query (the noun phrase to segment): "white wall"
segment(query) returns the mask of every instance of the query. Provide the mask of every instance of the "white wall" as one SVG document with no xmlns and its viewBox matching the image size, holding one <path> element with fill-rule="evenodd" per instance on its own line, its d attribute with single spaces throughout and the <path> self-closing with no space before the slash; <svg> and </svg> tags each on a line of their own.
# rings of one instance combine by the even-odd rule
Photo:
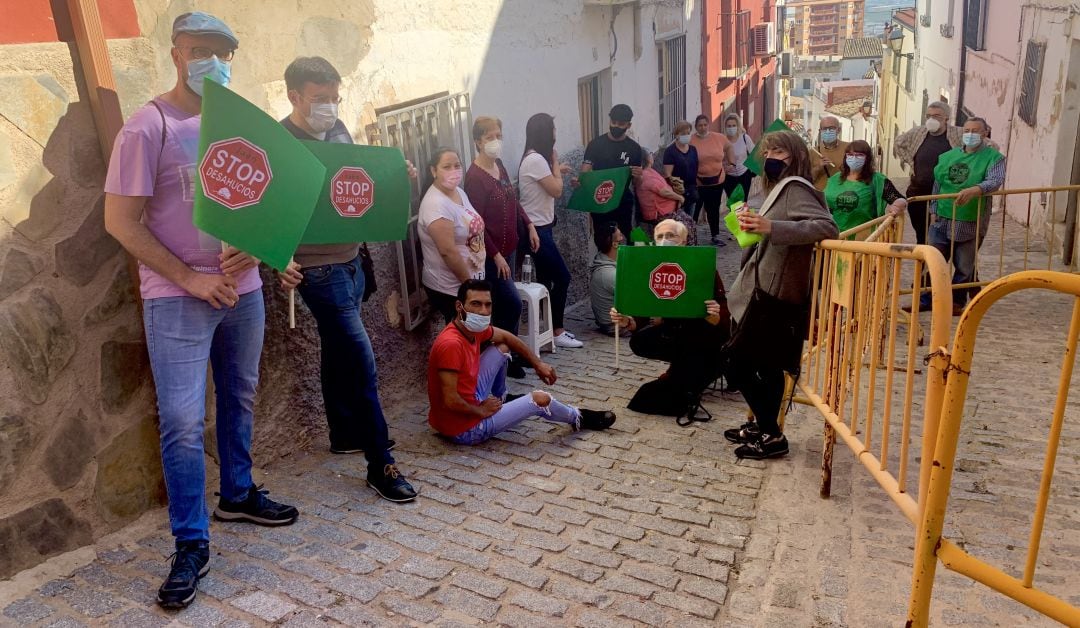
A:
<svg viewBox="0 0 1080 628">
<path fill-rule="evenodd" d="M 692 119 L 700 111 L 701 3 L 686 0 L 687 9 L 665 8 L 652 4 L 641 7 L 637 33 L 634 28 L 634 11 L 630 5 L 620 8 L 587 6 L 580 0 L 463 0 L 420 5 L 403 11 L 401 2 L 376 0 L 370 50 L 355 74 L 366 78 L 362 81 L 344 81 L 342 117 L 356 136 L 363 137 L 365 126 L 375 120 L 374 109 L 446 91 L 471 93 L 473 116 L 492 115 L 502 119 L 504 130 L 504 161 L 513 176 L 523 148 L 525 123 L 533 113 L 546 112 L 556 117 L 557 148 L 562 154 L 581 146 L 577 93 L 578 79 L 610 68 L 611 82 L 610 104 L 626 102 L 636 113 L 631 135 L 647 148 L 659 146 L 657 67 L 654 21 L 670 24 L 672 15 L 658 16 L 659 11 L 681 12 L 686 36 L 687 116 Z M 269 90 L 270 108 L 282 117 L 289 111 L 283 82 Z M 608 32 L 614 14 L 615 41 Z M 601 128 L 607 127 L 605 108 Z"/>
<path fill-rule="evenodd" d="M 930 27 L 917 23 L 915 58 L 917 64 L 915 84 L 911 101 L 920 103 L 923 91 L 927 91 L 929 101 L 946 100 L 955 107 L 959 80 L 960 54 L 962 43 L 962 0 L 951 1 L 947 0 L 918 0 L 918 12 L 920 16 L 926 14 L 926 4 L 930 5 Z M 901 133 L 921 122 L 919 107 L 908 106 L 906 119 L 898 121 Z M 952 22 L 952 37 L 944 37 L 941 33 L 941 27 Z M 905 41 L 905 51 L 909 49 L 910 42 Z M 950 4 L 954 10 L 949 14 Z M 910 39 L 910 33 L 904 32 Z M 898 79 L 903 80 L 902 74 Z"/>
</svg>

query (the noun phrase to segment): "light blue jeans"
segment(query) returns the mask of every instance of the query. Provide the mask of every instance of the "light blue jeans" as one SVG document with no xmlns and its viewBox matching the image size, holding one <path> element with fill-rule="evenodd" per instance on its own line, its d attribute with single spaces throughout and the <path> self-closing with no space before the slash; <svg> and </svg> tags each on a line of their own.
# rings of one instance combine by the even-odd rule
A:
<svg viewBox="0 0 1080 628">
<path fill-rule="evenodd" d="M 468 431 L 451 438 L 453 442 L 465 445 L 473 445 L 478 444 L 532 417 L 536 416 L 550 421 L 576 425 L 580 419 L 580 413 L 577 408 L 561 403 L 551 395 L 548 406 L 541 406 L 534 402 L 531 393 L 505 404 L 495 414 L 485 419 Z M 491 395 L 503 400 L 506 394 L 506 371 L 510 355 L 502 353 L 496 346 L 489 346 L 481 355 L 475 398 L 480 403 Z"/>
<path fill-rule="evenodd" d="M 209 540 L 209 518 L 205 493 L 204 430 L 207 362 L 212 363 L 216 397 L 216 432 L 221 475 L 220 492 L 223 499 L 241 501 L 252 487 L 250 448 L 253 428 L 253 408 L 263 341 L 265 315 L 262 291 L 257 290 L 240 296 L 236 307 L 217 310 L 202 300 L 192 297 L 170 297 L 151 299 L 144 301 L 144 323 L 150 360 L 157 393 L 162 458 L 169 503 L 169 514 L 173 534 L 177 542 Z"/>
</svg>

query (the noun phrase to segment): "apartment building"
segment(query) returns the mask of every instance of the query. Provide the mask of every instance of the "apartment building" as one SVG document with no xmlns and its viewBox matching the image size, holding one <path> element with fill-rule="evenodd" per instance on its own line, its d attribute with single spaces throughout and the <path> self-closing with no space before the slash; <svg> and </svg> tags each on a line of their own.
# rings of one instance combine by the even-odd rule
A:
<svg viewBox="0 0 1080 628">
<path fill-rule="evenodd" d="M 843 53 L 844 40 L 863 37 L 865 9 L 865 0 L 789 0 L 786 14 L 792 25 L 791 36 L 792 40 L 791 45 L 797 56 L 807 56 L 838 55 Z"/>
</svg>

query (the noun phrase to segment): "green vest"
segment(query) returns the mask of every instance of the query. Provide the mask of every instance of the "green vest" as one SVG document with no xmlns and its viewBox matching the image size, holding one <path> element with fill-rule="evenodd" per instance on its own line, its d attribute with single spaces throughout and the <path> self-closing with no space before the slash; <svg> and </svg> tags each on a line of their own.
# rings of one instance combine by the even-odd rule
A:
<svg viewBox="0 0 1080 628">
<path fill-rule="evenodd" d="M 850 181 L 842 178 L 842 173 L 836 173 L 828 179 L 824 192 L 827 204 L 840 232 L 844 231 L 865 223 L 884 214 L 883 192 L 886 177 L 880 173 L 874 173 L 871 185 L 858 181 Z"/>
<path fill-rule="evenodd" d="M 939 194 L 956 194 L 966 188 L 978 185 L 985 180 L 987 171 L 1004 156 L 992 147 L 985 145 L 973 153 L 966 153 L 961 146 L 940 155 L 934 171 L 934 177 L 939 186 Z M 980 205 L 987 205 L 987 201 L 980 196 L 959 207 L 954 207 L 954 199 L 941 199 L 937 201 L 937 215 L 945 218 L 971 222 L 978 220 Z"/>
</svg>

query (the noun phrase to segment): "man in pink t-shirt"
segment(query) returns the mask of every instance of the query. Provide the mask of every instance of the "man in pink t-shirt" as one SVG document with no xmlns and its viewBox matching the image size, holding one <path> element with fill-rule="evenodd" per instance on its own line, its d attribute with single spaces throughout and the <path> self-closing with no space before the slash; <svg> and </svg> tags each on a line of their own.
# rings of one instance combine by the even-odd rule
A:
<svg viewBox="0 0 1080 628">
<path fill-rule="evenodd" d="M 271 500 L 253 484 L 250 451 L 253 423 L 253 408 L 264 329 L 264 306 L 256 259 L 196 229 L 192 220 L 195 169 L 204 77 L 227 86 L 238 41 L 229 27 L 214 16 L 196 11 L 178 16 L 173 25 L 171 57 L 177 74 L 176 86 L 133 114 L 115 140 L 106 180 L 105 227 L 139 262 L 145 332 L 157 395 L 162 459 L 169 501 L 169 517 L 177 548 L 169 575 L 158 591 L 157 602 L 165 608 L 182 608 L 195 599 L 197 582 L 209 568 L 209 522 L 205 494 L 204 429 L 207 362 L 212 362 L 217 402 L 216 426 L 220 471 L 220 499 L 213 513 L 218 519 L 284 526 L 297 520 L 298 509 Z"/>
</svg>

